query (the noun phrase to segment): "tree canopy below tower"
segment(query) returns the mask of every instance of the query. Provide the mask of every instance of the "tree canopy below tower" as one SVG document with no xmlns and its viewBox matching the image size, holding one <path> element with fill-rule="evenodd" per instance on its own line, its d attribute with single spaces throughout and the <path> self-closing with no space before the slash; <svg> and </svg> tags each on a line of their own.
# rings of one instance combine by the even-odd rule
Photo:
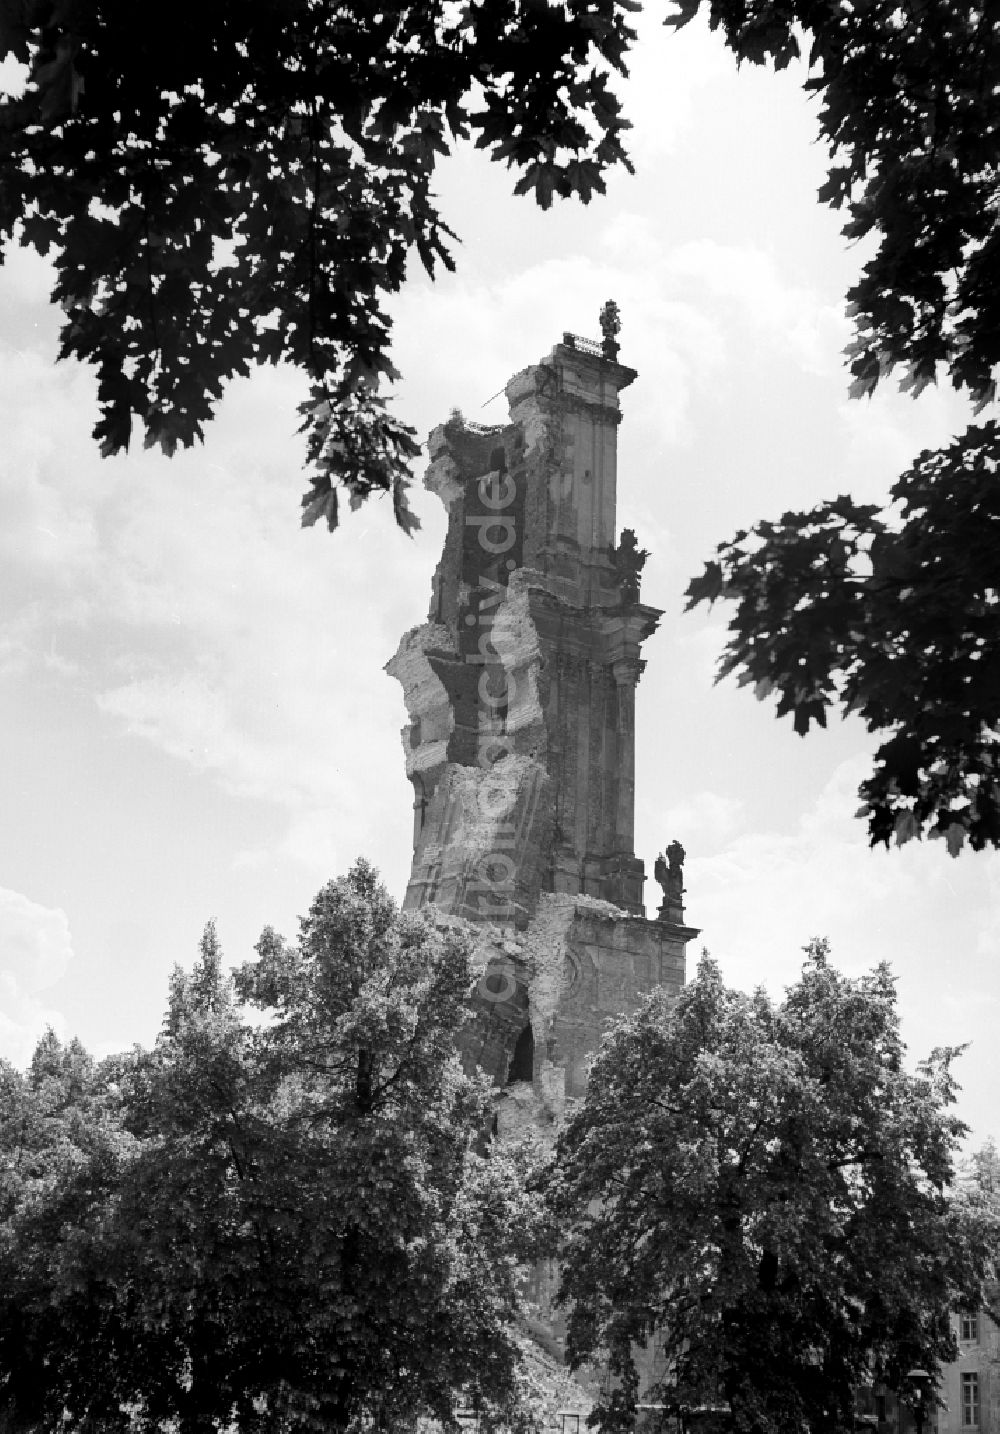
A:
<svg viewBox="0 0 1000 1434">
<path fill-rule="evenodd" d="M 43 1036 L 25 1075 L 0 1060 L 0 1420 L 15 1434 L 62 1428 L 119 1431 L 290 1430 L 400 1428 L 423 1414 L 449 1426 L 463 1400 L 518 1428 L 519 1399 L 534 1392 L 519 1372 L 522 1359 L 515 1257 L 530 1245 L 536 1200 L 525 1193 L 517 1154 L 477 1155 L 491 1112 L 487 1085 L 462 1071 L 454 1045 L 474 976 L 471 933 L 463 923 L 398 911 L 371 867 L 361 862 L 317 894 L 294 945 L 265 930 L 255 960 L 227 976 L 213 925 L 207 926 L 193 971 L 175 970 L 162 1032 L 155 1045 L 94 1062 L 79 1043 Z"/>
<path fill-rule="evenodd" d="M 911 1074 L 905 1069 L 893 978 L 885 965 L 857 979 L 832 968 L 825 941 L 813 941 L 800 979 L 778 1004 L 761 989 L 749 996 L 727 988 L 707 954 L 676 1000 L 654 992 L 640 1011 L 612 1028 L 591 1070 L 586 1096 L 561 1133 L 548 1194 L 561 1229 L 561 1293 L 568 1306 L 568 1354 L 572 1364 L 606 1360 L 609 1374 L 599 1408 L 601 1429 L 633 1429 L 638 1393 L 636 1351 L 650 1343 L 657 1352 L 657 1383 L 641 1393 L 671 1414 L 716 1405 L 722 1429 L 770 1434 L 806 1427 L 830 1433 L 854 1427 L 855 1393 L 873 1382 L 906 1395 L 908 1373 L 917 1366 L 933 1376 L 957 1353 L 949 1316 L 955 1308 L 980 1309 L 995 1269 L 1000 1215 L 992 1182 L 995 1153 L 988 1149 L 962 1178 L 955 1163 L 964 1127 L 954 1114 L 953 1050 L 937 1050 Z"/>
</svg>

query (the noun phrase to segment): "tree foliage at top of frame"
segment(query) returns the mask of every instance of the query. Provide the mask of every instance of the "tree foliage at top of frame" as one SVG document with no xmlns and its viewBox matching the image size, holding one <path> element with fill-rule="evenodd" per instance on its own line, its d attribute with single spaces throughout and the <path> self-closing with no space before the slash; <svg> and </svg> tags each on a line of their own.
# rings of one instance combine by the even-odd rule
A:
<svg viewBox="0 0 1000 1434">
<path fill-rule="evenodd" d="M 995 370 L 1000 360 L 1000 295 L 995 281 L 1000 255 L 1000 86 L 1000 12 L 990 0 L 690 0 L 670 0 L 676 10 L 669 23 L 682 27 L 703 9 L 739 60 L 780 68 L 801 57 L 807 65 L 805 87 L 819 96 L 819 129 L 831 153 L 828 177 L 818 198 L 849 215 L 843 234 L 853 240 L 875 236 L 879 246 L 846 296 L 857 332 L 850 349 L 855 396 L 871 394 L 880 378 L 903 369 L 902 388 L 916 393 L 945 373 L 980 404 L 996 399 Z"/>
<path fill-rule="evenodd" d="M 135 420 L 166 455 L 199 439 L 227 380 L 265 362 L 288 361 L 307 372 L 311 388 L 301 410 L 311 484 L 303 500 L 303 523 L 337 525 L 339 487 L 355 506 L 375 491 L 391 491 L 398 523 L 408 532 L 417 524 L 404 495 L 410 463 L 418 450 L 412 430 L 389 412 L 384 389 L 394 377 L 385 299 L 400 288 L 412 250 L 428 272 L 453 264 L 448 244 L 455 237 L 437 208 L 431 186 L 436 162 L 462 137 L 518 171 L 517 189 L 547 207 L 555 194 L 591 198 L 611 165 L 628 163 L 621 142 L 624 121 L 607 77 L 624 66 L 633 0 L 574 0 L 555 6 L 536 0 L 428 0 L 389 7 L 348 0 L 181 0 L 157 23 L 130 0 L 0 0 L 0 53 L 31 65 L 25 93 L 0 101 L 0 245 L 16 237 L 55 260 L 54 300 L 65 310 L 60 352 L 96 366 L 100 417 L 94 432 L 105 456 L 128 448 Z"/>
<path fill-rule="evenodd" d="M 736 671 L 740 685 L 751 685 L 759 699 L 777 695 L 777 715 L 792 715 L 796 732 L 805 735 L 814 723 L 824 727 L 831 707 L 858 714 L 871 732 L 890 732 L 875 753 L 874 770 L 859 789 L 872 843 L 901 844 L 925 831 L 943 839 L 954 857 L 967 841 L 974 850 L 1000 845 L 1000 581 L 997 568 L 1000 551 L 1000 431 L 995 421 L 971 427 L 943 451 L 924 451 L 890 490 L 899 518 L 844 495 L 807 513 L 790 512 L 734 536 L 688 587 L 689 605 L 723 598 L 734 604 L 720 678 Z"/>
<path fill-rule="evenodd" d="M 799 734 L 824 723 L 831 708 L 860 714 L 870 731 L 887 735 L 859 792 L 871 843 L 902 843 L 926 833 L 944 838 L 949 852 L 1000 846 L 1000 627 L 997 616 L 1000 432 L 995 419 L 972 425 L 940 451 L 923 451 L 897 482 L 884 509 L 842 496 L 809 512 L 789 512 L 726 541 L 688 588 L 689 606 L 724 599 L 734 604 L 719 676 L 735 673 L 762 698 L 777 693 L 779 715 L 791 714 Z M 846 297 L 856 334 L 848 349 L 854 397 L 870 396 L 881 378 L 894 374 L 913 397 L 945 376 L 981 409 L 995 401 L 1000 342 L 1000 11 L 992 0 L 864 0 L 706 1 L 711 21 L 740 59 L 782 67 L 801 54 L 808 63 L 806 86 L 820 96 L 819 124 L 832 158 L 820 199 L 848 214 L 843 233 L 851 240 L 874 238 L 878 245 Z M 686 24 L 702 7 L 698 0 L 678 0 L 674 24 Z"/>
</svg>

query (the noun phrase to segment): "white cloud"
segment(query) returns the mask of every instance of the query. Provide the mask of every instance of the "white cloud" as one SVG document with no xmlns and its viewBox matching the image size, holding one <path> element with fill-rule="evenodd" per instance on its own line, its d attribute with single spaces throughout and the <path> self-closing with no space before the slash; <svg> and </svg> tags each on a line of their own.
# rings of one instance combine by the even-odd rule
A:
<svg viewBox="0 0 1000 1434">
<path fill-rule="evenodd" d="M 846 400 L 838 407 L 838 418 L 847 439 L 846 453 L 847 467 L 844 485 L 861 500 L 882 499 L 890 485 L 917 457 L 924 448 L 936 448 L 947 442 L 949 434 L 958 433 L 973 419 L 972 404 L 965 398 L 945 388 L 929 388 L 916 400 L 899 393 L 891 379 L 882 384 L 871 399 Z"/>
<path fill-rule="evenodd" d="M 897 976 L 904 1035 L 916 1059 L 938 1044 L 973 1043 L 957 1072 L 965 1090 L 960 1110 L 982 1139 L 997 1124 L 992 1096 L 996 1085 L 996 967 L 1000 949 L 1000 854 L 948 858 L 940 842 L 912 843 L 889 852 L 869 849 L 855 815 L 857 786 L 867 769 L 864 757 L 842 763 L 791 834 L 762 830 L 740 834 L 715 856 L 689 859 L 685 870 L 688 919 L 703 929 L 696 949 L 704 943 L 721 965 L 727 982 L 747 990 L 764 983 L 775 995 L 798 977 L 804 944 L 815 935 L 830 938 L 834 965 L 855 975 L 887 959 Z"/>
<path fill-rule="evenodd" d="M 715 683 L 719 662 L 728 634 L 728 614 L 725 607 L 717 606 L 712 609 L 701 607 L 686 614 L 684 622 L 677 631 L 674 641 L 679 657 L 690 677 L 698 681 L 704 686 L 711 686 Z"/>
<path fill-rule="evenodd" d="M 502 388 L 511 372 L 544 356 L 564 330 L 594 335 L 600 301 L 613 294 L 625 319 L 623 359 L 638 370 L 643 380 L 624 397 L 631 434 L 641 433 L 645 447 L 694 447 L 703 436 L 704 415 L 739 426 L 741 420 L 739 386 L 748 354 L 754 355 L 753 375 L 767 362 L 777 376 L 808 373 L 842 380 L 841 351 L 850 331 L 838 308 L 819 290 L 784 275 L 775 257 L 752 244 L 723 243 L 711 238 L 671 244 L 668 227 L 650 213 L 620 206 L 591 228 L 586 246 L 530 263 L 486 281 L 471 267 L 438 283 L 409 285 L 393 304 L 396 361 L 404 376 L 404 408 L 413 413 L 432 411 L 433 395 L 449 393 L 468 418 L 499 422 L 506 416 Z"/>
<path fill-rule="evenodd" d="M 5 519 L 0 531 L 0 562 L 10 578 L 13 569 L 25 575 L 44 573 L 46 580 L 66 588 L 76 580 L 82 568 L 94 562 L 97 546 L 93 507 L 101 494 L 90 489 L 76 494 L 55 475 L 63 460 L 61 427 L 52 421 L 52 403 L 59 403 L 66 413 L 80 412 L 92 399 L 92 387 L 85 374 L 70 366 L 52 375 L 50 361 L 37 352 L 18 352 L 0 343 L 0 388 L 17 419 L 6 426 L 0 464 L 0 497 Z"/>
<path fill-rule="evenodd" d="M 0 887 L 0 961 L 3 971 L 17 983 L 19 989 L 34 994 L 49 987 L 63 975 L 72 956 L 72 945 L 67 917 L 62 910 L 43 907 L 17 892 Z"/>
<path fill-rule="evenodd" d="M 633 315 L 623 356 L 647 381 L 625 398 L 630 424 L 646 424 L 660 442 L 694 442 L 688 416 L 693 395 L 713 381 L 732 356 L 726 334 L 728 314 L 704 301 L 713 294 L 708 270 L 698 273 L 689 263 L 675 263 L 647 218 L 621 211 L 596 233 L 600 257 L 577 254 L 546 259 L 489 284 L 460 277 L 435 286 L 411 286 L 393 306 L 396 327 L 395 360 L 406 378 L 403 391 L 407 409 L 428 411 L 427 395 L 448 392 L 467 417 L 482 421 L 502 421 L 507 415 L 502 389 L 511 373 L 544 357 L 565 331 L 595 335 L 601 299 L 613 294 L 626 318 Z M 796 292 L 783 306 L 802 323 L 803 297 Z M 470 313 L 475 315 L 474 334 L 470 334 Z"/>
<path fill-rule="evenodd" d="M 913 847 L 888 859 L 866 847 L 862 826 L 855 817 L 857 786 L 868 768 L 863 757 L 840 763 L 818 799 L 789 834 L 759 829 L 739 836 L 715 856 L 691 860 L 688 880 L 710 950 L 733 969 L 768 970 L 769 980 L 792 980 L 800 962 L 800 949 L 814 935 L 830 935 L 842 962 L 866 961 L 872 927 L 878 927 L 882 909 L 911 906 L 922 885 L 935 881 L 940 850 Z"/>
<path fill-rule="evenodd" d="M 678 32 L 665 28 L 659 7 L 649 7 L 630 19 L 639 37 L 628 61 L 629 80 L 615 85 L 632 126 L 626 137 L 626 146 L 637 167 L 653 165 L 673 154 L 692 129 L 705 88 L 732 72 L 733 63 L 720 38 L 699 19 Z"/>
<path fill-rule="evenodd" d="M 703 789 L 681 802 L 668 807 L 658 816 L 658 824 L 664 832 L 683 833 L 684 840 L 700 848 L 717 845 L 736 831 L 743 822 L 743 804 L 738 798 Z"/>
<path fill-rule="evenodd" d="M 316 808 L 306 808 L 292 812 L 285 834 L 272 849 L 249 848 L 237 854 L 233 866 L 253 869 L 264 867 L 278 859 L 286 858 L 305 868 L 313 870 L 319 878 L 327 879 L 331 873 L 344 871 L 358 854 L 358 827 L 345 829 L 334 807 L 326 805 Z"/>
<path fill-rule="evenodd" d="M 19 62 L 11 55 L 6 55 L 0 62 L 0 93 L 13 96 L 20 94 L 26 85 L 29 73 L 29 67 Z"/>
<path fill-rule="evenodd" d="M 211 462 L 197 449 L 169 461 L 154 453 L 104 462 L 88 436 L 94 395 L 86 374 L 70 364 L 52 375 L 41 358 L 0 348 L 0 378 L 11 404 L 0 471 L 4 524 L 0 539 L 0 592 L 9 593 L 0 624 L 0 664 L 9 672 L 44 668 L 89 696 L 113 726 L 143 740 L 238 795 L 274 804 L 284 817 L 275 824 L 274 850 L 294 860 L 314 850 L 319 811 L 338 812 L 341 831 L 380 807 L 379 778 L 362 786 L 357 772 L 368 764 L 380 773 L 379 742 L 396 751 L 403 708 L 396 686 L 381 670 L 404 628 L 420 620 L 429 587 L 430 556 L 398 532 L 385 502 L 347 520 L 349 530 L 332 537 L 324 531 L 302 532 L 296 519 L 302 451 L 295 434 L 300 378 L 286 371 L 267 372 L 232 390 L 212 433 Z M 58 425 L 50 420 L 53 389 L 63 402 Z"/>
<path fill-rule="evenodd" d="M 1000 963 L 1000 862 L 992 861 L 987 866 L 984 875 L 984 888 L 985 896 L 974 955 L 978 963 L 986 963 L 994 972 Z"/>
<path fill-rule="evenodd" d="M 0 1054 L 19 1067 L 29 1060 L 37 1040 L 49 1024 L 60 1033 L 66 1025 L 62 1014 L 49 1008 L 40 997 L 59 980 L 65 972 L 73 954 L 69 923 L 63 910 L 43 907 L 16 891 L 0 887 Z"/>
<path fill-rule="evenodd" d="M 201 770 L 226 771 L 239 787 L 252 786 L 254 775 L 253 753 L 244 734 L 233 729 L 225 693 L 207 683 L 197 672 L 179 672 L 174 677 L 163 672 L 99 694 L 96 701 L 102 710 L 123 720 L 129 731 L 157 743 L 172 755 Z"/>
<path fill-rule="evenodd" d="M 738 304 L 738 312 L 772 343 L 776 340 L 793 353 L 804 371 L 820 375 L 838 374 L 842 366 L 841 353 L 851 331 L 840 307 L 823 302 L 817 290 L 793 283 L 780 274 L 774 256 L 753 246 L 721 243 L 714 239 L 702 239 L 681 245 L 662 258 L 666 271 L 679 280 L 696 280 L 703 295 Z"/>
</svg>

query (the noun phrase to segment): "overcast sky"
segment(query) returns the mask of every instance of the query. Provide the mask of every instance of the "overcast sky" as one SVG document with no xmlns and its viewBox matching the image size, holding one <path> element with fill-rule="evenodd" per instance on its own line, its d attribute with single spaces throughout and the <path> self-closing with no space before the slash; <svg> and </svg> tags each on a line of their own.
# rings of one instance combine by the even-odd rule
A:
<svg viewBox="0 0 1000 1434">
<path fill-rule="evenodd" d="M 682 613 L 685 583 L 735 528 L 848 491 L 875 502 L 921 448 L 946 442 L 968 420 L 968 407 L 949 392 L 926 392 L 917 403 L 889 391 L 864 404 L 846 400 L 844 292 L 865 254 L 840 240 L 838 218 L 815 202 L 825 163 L 799 73 L 740 72 L 707 29 L 664 32 L 646 18 L 626 93 L 636 174 L 613 179 L 605 199 L 544 214 L 511 196 L 512 178 L 474 153 L 459 153 L 440 173 L 443 213 L 462 238 L 457 273 L 432 285 L 417 272 L 394 304 L 400 411 L 424 436 L 455 407 L 483 423 L 504 421 L 506 378 L 543 357 L 566 329 L 595 336 L 604 300 L 620 303 L 622 359 L 640 372 L 624 396 L 619 455 L 620 518 L 650 551 L 642 597 L 665 610 L 637 696 L 637 849 L 647 866 L 673 836 L 685 843 L 688 918 L 731 983 L 780 991 L 795 978 L 809 937 L 829 936 L 836 965 L 855 974 L 886 958 L 896 972 L 905 1034 L 914 1062 L 936 1045 L 972 1044 L 957 1067 L 973 1144 L 999 1132 L 998 1079 L 1000 860 L 994 853 L 949 858 L 939 842 L 871 853 L 854 809 L 872 741 L 852 722 L 803 740 L 735 684 L 712 685 L 726 616 Z M 409 871 L 412 803 L 398 734 L 406 716 L 399 687 L 382 670 L 404 630 L 423 621 L 444 530 L 444 509 L 418 486 L 414 502 L 424 526 L 413 542 L 395 530 L 387 502 L 369 503 L 334 536 L 298 528 L 303 456 L 294 410 L 305 389 L 297 374 L 270 370 L 233 386 L 203 447 L 169 460 L 147 453 L 103 462 L 89 436 L 96 414 L 91 374 L 55 360 L 57 327 L 45 263 L 19 250 L 0 276 L 0 1053 L 22 1065 L 46 1023 L 101 1054 L 156 1038 L 173 962 L 190 963 L 205 921 L 214 916 L 228 958 L 245 960 L 265 923 L 291 936 L 319 886 L 365 854 L 400 897 Z"/>
</svg>

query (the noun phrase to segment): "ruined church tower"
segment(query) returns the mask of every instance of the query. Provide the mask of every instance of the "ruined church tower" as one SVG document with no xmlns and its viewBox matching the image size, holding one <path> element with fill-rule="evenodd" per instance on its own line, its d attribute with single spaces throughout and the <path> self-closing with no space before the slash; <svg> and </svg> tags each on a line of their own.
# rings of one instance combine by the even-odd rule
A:
<svg viewBox="0 0 1000 1434">
<path fill-rule="evenodd" d="M 508 1118 L 558 1119 L 566 1098 L 582 1094 L 588 1065 L 607 1019 L 634 1008 L 653 986 L 681 987 L 686 943 L 697 932 L 684 924 L 681 848 L 675 843 L 656 864 L 664 898 L 654 919 L 644 916 L 644 864 L 634 851 L 634 711 L 642 648 L 662 614 L 639 599 L 643 555 L 629 531 L 616 538 L 618 397 L 637 375 L 618 361 L 617 310 L 609 303 L 602 313 L 603 343 L 566 334 L 548 357 L 514 375 L 506 385 L 510 421 L 491 427 L 465 422 L 458 413 L 432 433 L 426 483 L 448 509 L 448 532 L 425 624 L 406 633 L 387 669 L 403 686 L 409 722 L 403 733 L 407 772 L 414 789 L 414 856 L 404 907 L 431 904 L 483 924 L 483 974 L 464 1052 L 509 1095 Z"/>
</svg>

